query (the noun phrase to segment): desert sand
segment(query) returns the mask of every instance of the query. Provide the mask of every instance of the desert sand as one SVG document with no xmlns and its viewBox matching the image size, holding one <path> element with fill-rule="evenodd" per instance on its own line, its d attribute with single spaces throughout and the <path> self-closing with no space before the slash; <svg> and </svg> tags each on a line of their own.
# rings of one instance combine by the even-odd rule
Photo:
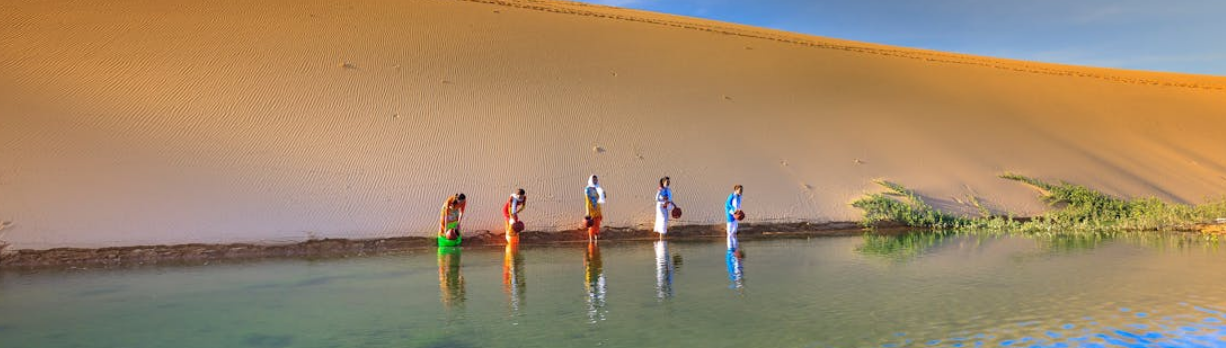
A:
<svg viewBox="0 0 1226 348">
<path fill-rule="evenodd" d="M 1009 171 L 1049 180 L 1066 180 L 1122 196 L 1149 196 L 1192 204 L 1226 193 L 1226 77 L 1131 71 L 1026 62 L 861 43 L 618 8 L 539 0 L 461 1 L 118 0 L 101 2 L 11 0 L 0 3 L 0 223 L 0 239 L 15 249 L 193 243 L 281 243 L 323 238 L 372 238 L 433 235 L 443 199 L 459 191 L 470 197 L 465 230 L 502 231 L 501 207 L 514 188 L 526 188 L 530 200 L 523 217 L 532 231 L 575 230 L 583 214 L 582 189 L 589 174 L 598 174 L 609 195 L 606 226 L 650 228 L 656 179 L 670 175 L 683 224 L 719 224 L 723 201 L 734 183 L 746 185 L 744 204 L 752 222 L 855 221 L 862 215 L 847 203 L 876 188 L 871 180 L 886 179 L 912 187 L 943 210 L 970 211 L 965 198 L 972 194 L 998 212 L 1033 214 L 1045 209 L 1032 189 L 995 177 Z"/>
</svg>

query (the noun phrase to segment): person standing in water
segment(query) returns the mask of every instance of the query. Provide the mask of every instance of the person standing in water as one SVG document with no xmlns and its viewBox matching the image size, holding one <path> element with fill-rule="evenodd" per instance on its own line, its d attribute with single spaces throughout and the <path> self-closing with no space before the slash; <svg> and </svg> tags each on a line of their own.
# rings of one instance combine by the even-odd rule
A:
<svg viewBox="0 0 1226 348">
<path fill-rule="evenodd" d="M 448 198 L 442 208 L 440 222 L 440 227 L 439 236 L 451 240 L 455 240 L 460 238 L 460 225 L 466 206 L 466 196 L 462 193 L 458 193 Z"/>
<path fill-rule="evenodd" d="M 602 206 L 605 202 L 606 198 L 605 191 L 601 188 L 597 175 L 591 175 L 588 180 L 588 184 L 584 191 L 585 195 L 585 202 L 587 215 L 588 233 L 589 240 L 593 240 L 598 238 L 600 231 L 601 223 L 603 219 Z"/>
<path fill-rule="evenodd" d="M 728 250 L 734 250 L 738 248 L 737 231 L 739 223 L 737 217 L 738 213 L 743 214 L 741 211 L 741 205 L 743 189 L 742 185 L 737 184 L 733 188 L 733 192 L 728 198 L 725 205 L 727 236 Z"/>
<path fill-rule="evenodd" d="M 668 222 L 670 214 L 669 206 L 676 207 L 672 199 L 672 195 L 670 186 L 671 182 L 669 177 L 660 178 L 658 191 L 655 197 L 655 212 L 656 218 L 654 227 L 654 231 L 658 233 L 661 240 L 667 232 Z"/>
<path fill-rule="evenodd" d="M 522 210 L 526 208 L 526 195 L 524 189 L 520 188 L 515 193 L 510 196 L 503 209 L 504 216 L 506 220 L 506 241 L 511 242 L 518 239 L 518 231 L 514 230 L 513 225 L 519 220 L 518 215 Z"/>
</svg>

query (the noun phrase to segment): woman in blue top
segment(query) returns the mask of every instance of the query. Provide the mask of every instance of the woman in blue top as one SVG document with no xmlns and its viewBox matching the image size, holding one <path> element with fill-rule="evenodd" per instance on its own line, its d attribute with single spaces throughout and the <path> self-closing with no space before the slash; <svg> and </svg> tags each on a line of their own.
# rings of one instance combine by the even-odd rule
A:
<svg viewBox="0 0 1226 348">
<path fill-rule="evenodd" d="M 658 191 L 655 197 L 655 212 L 656 218 L 654 227 L 654 231 L 660 234 L 661 239 L 667 232 L 667 228 L 669 216 L 669 205 L 675 206 L 672 200 L 672 196 L 670 186 L 671 182 L 669 177 L 660 178 Z"/>
</svg>

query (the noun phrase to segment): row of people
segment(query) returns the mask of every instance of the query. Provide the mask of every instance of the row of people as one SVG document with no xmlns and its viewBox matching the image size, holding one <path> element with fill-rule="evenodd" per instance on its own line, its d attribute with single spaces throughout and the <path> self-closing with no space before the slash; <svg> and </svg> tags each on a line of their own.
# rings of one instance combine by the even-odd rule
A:
<svg viewBox="0 0 1226 348">
<path fill-rule="evenodd" d="M 466 207 L 466 194 L 457 193 L 446 200 L 442 209 L 438 237 L 440 246 L 458 246 L 461 240 L 460 226 Z M 606 202 L 606 193 L 599 183 L 599 178 L 595 175 L 591 175 L 584 190 L 586 215 L 583 220 L 589 240 L 599 239 L 603 216 L 603 206 Z M 674 201 L 669 177 L 664 177 L 659 180 L 659 185 L 655 200 L 655 222 L 652 229 L 662 238 L 667 232 L 670 218 L 678 218 L 683 214 Z M 524 226 L 518 215 L 525 210 L 527 197 L 524 189 L 520 188 L 509 197 L 502 210 L 506 224 L 506 238 L 508 242 L 515 241 Z M 745 216 L 741 208 L 742 185 L 733 185 L 733 191 L 725 202 L 724 211 L 726 218 L 726 233 L 729 238 L 735 237 L 739 223 Z"/>
</svg>

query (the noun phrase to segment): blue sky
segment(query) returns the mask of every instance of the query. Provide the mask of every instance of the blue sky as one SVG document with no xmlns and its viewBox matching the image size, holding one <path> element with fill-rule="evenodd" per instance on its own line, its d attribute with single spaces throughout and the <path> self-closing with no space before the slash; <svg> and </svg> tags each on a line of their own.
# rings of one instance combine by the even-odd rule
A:
<svg viewBox="0 0 1226 348">
<path fill-rule="evenodd" d="M 725 21 L 843 39 L 1000 57 L 1093 66 L 1220 75 L 1226 76 L 1226 0 L 829 0 L 580 0 L 588 2 Z"/>
</svg>

